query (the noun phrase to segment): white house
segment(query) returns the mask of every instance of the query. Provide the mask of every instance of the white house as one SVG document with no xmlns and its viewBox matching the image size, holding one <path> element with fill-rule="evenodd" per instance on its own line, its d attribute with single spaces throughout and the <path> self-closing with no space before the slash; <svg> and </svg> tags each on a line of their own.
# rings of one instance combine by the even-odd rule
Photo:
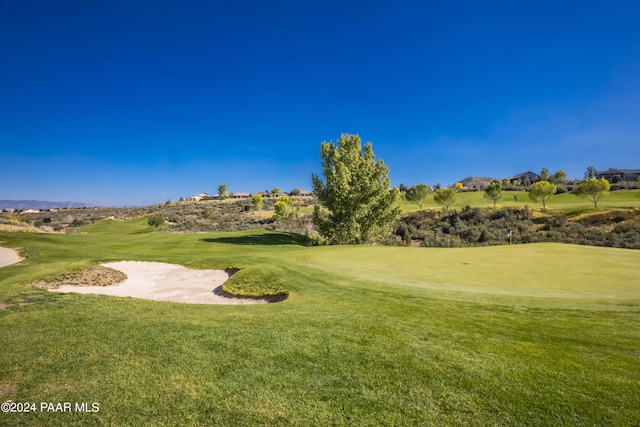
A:
<svg viewBox="0 0 640 427">
<path fill-rule="evenodd" d="M 205 193 L 200 193 L 198 194 L 187 198 L 186 201 L 199 201 L 203 199 L 204 198 L 208 198 L 213 197 Z"/>
</svg>

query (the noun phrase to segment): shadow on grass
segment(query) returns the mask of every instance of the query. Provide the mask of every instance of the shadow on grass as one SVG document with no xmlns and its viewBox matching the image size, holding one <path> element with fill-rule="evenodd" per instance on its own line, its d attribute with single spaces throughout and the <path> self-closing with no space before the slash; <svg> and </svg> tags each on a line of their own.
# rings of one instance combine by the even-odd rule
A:
<svg viewBox="0 0 640 427">
<path fill-rule="evenodd" d="M 212 292 L 216 295 L 231 299 L 232 300 L 243 300 L 248 302 L 253 301 L 260 301 L 268 303 L 272 303 L 281 302 L 286 300 L 288 296 L 286 295 L 275 295 L 259 297 L 253 297 L 241 296 L 230 294 L 224 291 L 222 285 L 216 287 Z"/>
<path fill-rule="evenodd" d="M 305 245 L 305 237 L 293 234 L 277 233 L 270 233 L 268 234 L 255 234 L 240 236 L 230 236 L 211 238 L 205 238 L 201 241 L 212 243 L 219 243 L 245 245 Z"/>
</svg>

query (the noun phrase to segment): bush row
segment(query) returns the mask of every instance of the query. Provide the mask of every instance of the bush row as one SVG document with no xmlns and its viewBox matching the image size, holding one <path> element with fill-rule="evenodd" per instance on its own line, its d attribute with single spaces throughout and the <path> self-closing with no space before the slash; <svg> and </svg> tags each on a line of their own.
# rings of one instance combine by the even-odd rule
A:
<svg viewBox="0 0 640 427">
<path fill-rule="evenodd" d="M 520 209 L 506 208 L 495 210 L 466 207 L 460 211 L 441 212 L 431 211 L 420 211 L 407 214 L 394 223 L 393 234 L 388 243 L 392 244 L 419 245 L 429 247 L 458 247 L 508 244 L 511 239 L 514 243 L 557 242 L 587 245 L 640 249 L 640 211 L 601 216 L 598 220 L 588 216 L 579 220 L 570 220 L 564 214 L 534 218 L 531 210 L 526 207 Z"/>
</svg>

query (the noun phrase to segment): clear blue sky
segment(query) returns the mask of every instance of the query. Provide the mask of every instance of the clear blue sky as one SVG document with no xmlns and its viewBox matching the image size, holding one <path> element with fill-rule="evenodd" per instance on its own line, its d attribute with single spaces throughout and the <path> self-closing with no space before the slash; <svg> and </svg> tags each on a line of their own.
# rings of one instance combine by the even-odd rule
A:
<svg viewBox="0 0 640 427">
<path fill-rule="evenodd" d="M 259 191 L 275 187 L 311 189 L 310 173 L 321 173 L 320 142 L 337 139 L 341 133 L 358 133 L 389 166 L 392 185 L 451 184 L 468 176 L 505 177 L 529 170 L 564 169 L 570 178 L 580 178 L 587 167 L 640 168 L 640 3 L 636 1 L 348 1 L 272 1 L 0 0 L 0 199 L 69 200 L 118 206 L 157 203 L 202 192 L 216 193 L 218 184 L 227 183 L 230 191 Z"/>
</svg>

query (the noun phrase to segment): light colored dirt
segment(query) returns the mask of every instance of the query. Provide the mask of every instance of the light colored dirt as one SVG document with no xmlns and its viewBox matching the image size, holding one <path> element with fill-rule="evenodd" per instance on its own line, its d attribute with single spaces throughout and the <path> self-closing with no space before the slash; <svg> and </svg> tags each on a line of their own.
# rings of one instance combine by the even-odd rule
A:
<svg viewBox="0 0 640 427">
<path fill-rule="evenodd" d="M 14 249 L 0 247 L 0 267 L 6 266 L 20 262 L 22 259 Z"/>
<path fill-rule="evenodd" d="M 98 294 L 115 296 L 140 298 L 159 301 L 168 301 L 198 304 L 260 304 L 270 302 L 266 299 L 233 298 L 222 295 L 221 286 L 229 277 L 229 273 L 222 270 L 196 270 L 173 264 L 152 262 L 122 261 L 103 264 L 104 267 L 118 270 L 126 274 L 127 278 L 124 282 L 113 286 L 82 286 L 64 285 L 49 291 L 66 293 L 71 292 L 87 294 Z"/>
</svg>

